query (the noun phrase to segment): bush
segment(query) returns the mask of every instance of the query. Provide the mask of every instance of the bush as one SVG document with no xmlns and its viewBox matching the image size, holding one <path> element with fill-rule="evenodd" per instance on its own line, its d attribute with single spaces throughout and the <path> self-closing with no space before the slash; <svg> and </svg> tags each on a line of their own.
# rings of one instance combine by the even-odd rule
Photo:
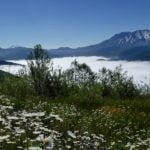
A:
<svg viewBox="0 0 150 150">
<path fill-rule="evenodd" d="M 38 95 L 42 96 L 57 97 L 61 95 L 61 96 L 67 93 L 67 84 L 66 84 L 64 76 L 61 70 L 57 70 L 53 68 L 53 65 L 47 53 L 42 49 L 41 45 L 36 45 L 34 48 L 34 50 L 29 56 L 28 60 L 29 76 L 31 80 L 31 82 L 34 87 L 34 88 Z"/>
<path fill-rule="evenodd" d="M 86 87 L 86 88 L 93 85 L 95 81 L 95 76 L 94 72 L 92 72 L 91 68 L 86 64 L 85 63 L 81 64 L 79 64 L 76 60 L 71 63 L 71 68 L 67 70 L 66 69 L 65 75 L 67 78 L 68 84 L 73 85 L 71 86 L 76 86 L 80 88 L 81 87 Z"/>
<path fill-rule="evenodd" d="M 28 62 L 29 74 L 31 81 L 32 85 L 33 83 L 34 88 L 38 95 L 44 95 L 48 93 L 44 92 L 48 89 L 47 88 L 46 86 L 48 81 L 49 76 L 49 72 L 50 60 L 48 56 L 42 48 L 41 45 L 37 45 L 34 47 L 34 51 L 30 53 L 30 54 L 27 61 Z"/>
<path fill-rule="evenodd" d="M 93 86 L 92 86 L 89 88 L 84 88 L 86 87 L 81 88 L 77 88 L 79 89 L 75 91 L 77 92 L 72 93 L 71 97 L 70 98 L 73 104 L 74 103 L 76 105 L 80 106 L 81 107 L 87 108 L 87 109 L 99 106 L 100 103 L 102 99 L 102 97 L 100 93 L 100 89 L 99 86 L 95 85 Z"/>
<path fill-rule="evenodd" d="M 1 82 L 1 84 L 0 89 L 1 93 L 6 95 L 15 97 L 19 100 L 21 101 L 26 99 L 31 96 L 34 95 L 34 91 L 33 88 L 26 79 L 17 77 L 5 77 L 7 78 L 3 78 L 3 82 Z"/>
<path fill-rule="evenodd" d="M 133 79 L 132 77 L 128 77 L 127 74 L 127 72 L 123 72 L 123 71 L 120 65 L 119 67 L 116 67 L 114 71 L 104 68 L 101 69 L 97 75 L 98 83 L 99 81 L 101 89 L 102 95 L 103 97 L 107 96 L 120 98 L 123 99 L 130 99 L 136 97 L 134 96 L 139 96 L 139 91 L 136 85 L 135 83 L 134 85 Z"/>
</svg>

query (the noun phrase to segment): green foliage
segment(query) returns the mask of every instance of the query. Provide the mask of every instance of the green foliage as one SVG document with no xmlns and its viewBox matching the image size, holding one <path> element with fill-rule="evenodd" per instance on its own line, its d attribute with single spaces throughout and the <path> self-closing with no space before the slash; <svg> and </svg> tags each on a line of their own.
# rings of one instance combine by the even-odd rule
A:
<svg viewBox="0 0 150 150">
<path fill-rule="evenodd" d="M 67 70 L 66 70 L 65 74 L 68 79 L 69 83 L 69 84 L 78 86 L 79 87 L 88 87 L 92 85 L 94 83 L 95 79 L 95 75 L 92 71 L 90 67 L 86 64 L 85 63 L 81 64 L 79 64 L 76 60 L 71 63 L 71 68 Z"/>
<path fill-rule="evenodd" d="M 69 97 L 69 102 L 79 107 L 90 109 L 91 108 L 95 108 L 100 105 L 100 104 L 102 100 L 102 96 L 100 94 L 100 89 L 99 87 L 95 85 L 96 86 L 92 86 L 89 88 L 81 87 L 83 88 L 77 88 L 76 90 L 72 91 L 70 96 Z"/>
<path fill-rule="evenodd" d="M 32 52 L 31 53 L 28 58 L 29 75 L 31 79 L 31 83 L 32 83 L 38 95 L 43 95 L 48 94 L 44 91 L 46 91 L 46 85 L 48 80 L 49 74 L 49 68 L 48 68 L 50 65 L 50 60 L 44 50 L 43 50 L 41 45 L 37 45 L 34 47 L 34 51 Z"/>
<path fill-rule="evenodd" d="M 56 97 L 65 96 L 63 95 L 68 95 L 68 86 L 65 78 L 64 75 L 61 70 L 51 70 L 49 73 L 49 74 L 46 84 L 46 95 L 54 98 Z"/>
<path fill-rule="evenodd" d="M 56 97 L 60 95 L 64 95 L 64 93 L 67 93 L 67 87 L 64 76 L 63 75 L 61 71 L 62 70 L 57 70 L 53 68 L 53 65 L 47 53 L 42 49 L 41 45 L 36 45 L 34 48 L 34 50 L 29 56 L 28 60 L 29 76 L 31 80 L 30 80 L 34 87 L 34 88 L 38 95 L 43 96 Z"/>
<path fill-rule="evenodd" d="M 55 138 L 54 139 L 55 149 L 63 148 L 64 150 L 69 145 L 72 147 L 69 149 L 82 149 L 77 145 L 83 145 L 81 144 L 86 143 L 90 140 L 92 144 L 97 142 L 98 149 L 102 149 L 104 147 L 112 149 L 120 149 L 124 150 L 131 149 L 134 145 L 136 150 L 149 149 L 150 125 L 150 111 L 149 113 L 150 105 L 150 100 L 145 100 L 137 99 L 132 101 L 130 100 L 111 100 L 107 101 L 102 99 L 102 103 L 95 108 L 91 109 L 77 106 L 66 103 L 60 103 L 60 101 L 45 100 L 45 101 L 38 99 L 34 101 L 30 99 L 24 103 L 21 110 L 17 111 L 14 107 L 14 103 L 16 105 L 17 101 L 0 96 L 0 106 L 4 106 L 2 110 L 0 115 L 2 119 L 1 120 L 5 119 L 6 121 L 4 125 L 0 123 L 1 130 L 1 136 L 6 135 L 10 135 L 9 139 L 3 141 L 0 145 L 0 149 L 9 149 L 16 150 L 20 145 L 24 150 L 30 146 L 36 146 L 40 147 L 41 143 L 43 146 L 43 141 L 40 142 L 35 140 L 41 133 L 45 135 L 45 137 L 51 136 Z M 38 115 L 41 111 L 44 115 L 37 117 L 29 116 L 33 113 Z M 13 120 L 7 120 L 8 116 L 11 117 L 16 117 L 19 119 Z M 72 138 L 68 133 L 70 130 L 76 138 Z M 12 122 L 11 126 L 7 122 Z M 7 129 L 5 124 L 9 125 Z M 23 130 L 25 132 L 18 132 Z M 9 145 L 7 144 L 9 140 Z M 28 114 L 28 117 L 25 116 Z"/>
<path fill-rule="evenodd" d="M 102 96 L 107 97 L 107 96 L 112 97 L 114 97 L 122 99 L 131 99 L 137 96 L 139 96 L 139 91 L 136 85 L 133 81 L 133 78 L 127 76 L 127 72 L 123 72 L 123 71 L 120 65 L 119 67 L 116 67 L 114 71 L 104 68 L 101 69 L 98 74 L 97 77 L 101 87 Z"/>
<path fill-rule="evenodd" d="M 32 86 L 28 83 L 28 81 L 22 78 L 18 77 L 4 77 L 3 80 L 0 85 L 0 90 L 1 94 L 10 95 L 8 96 L 15 97 L 17 99 L 21 102 L 23 100 L 27 99 L 27 98 L 32 96 L 34 95 L 34 91 Z"/>
<path fill-rule="evenodd" d="M 10 95 L 20 100 L 25 99 L 31 96 L 35 96 L 48 97 L 55 99 L 70 99 L 73 103 L 87 107 L 94 106 L 98 105 L 104 99 L 135 99 L 139 97 L 147 100 L 150 96 L 150 90 L 149 86 L 139 86 L 134 83 L 132 77 L 128 77 L 126 72 L 123 72 L 121 66 L 117 67 L 113 70 L 102 68 L 98 73 L 94 73 L 88 65 L 84 63 L 82 64 L 78 63 L 76 60 L 71 63 L 71 67 L 67 70 L 63 71 L 60 69 L 54 69 L 53 64 L 49 57 L 47 53 L 43 50 L 41 45 L 36 45 L 27 60 L 28 64 L 27 73 L 24 71 L 20 71 L 20 77 L 16 77 L 6 76 L 8 78 L 2 77 L 2 82 L 0 86 L 2 94 Z"/>
</svg>

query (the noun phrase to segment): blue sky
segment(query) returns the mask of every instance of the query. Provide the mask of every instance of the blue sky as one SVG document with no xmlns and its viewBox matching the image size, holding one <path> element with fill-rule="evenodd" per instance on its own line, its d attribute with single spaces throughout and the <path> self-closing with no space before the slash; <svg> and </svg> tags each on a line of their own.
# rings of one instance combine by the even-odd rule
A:
<svg viewBox="0 0 150 150">
<path fill-rule="evenodd" d="M 150 29 L 150 0 L 0 0 L 0 47 L 8 47 L 13 45 L 17 45 L 29 47 L 33 47 L 34 45 L 39 43 L 43 45 L 44 48 L 56 48 L 62 46 L 76 47 L 88 45 L 98 43 L 110 37 L 114 34 L 124 31 L 132 31 L 140 29 Z"/>
</svg>

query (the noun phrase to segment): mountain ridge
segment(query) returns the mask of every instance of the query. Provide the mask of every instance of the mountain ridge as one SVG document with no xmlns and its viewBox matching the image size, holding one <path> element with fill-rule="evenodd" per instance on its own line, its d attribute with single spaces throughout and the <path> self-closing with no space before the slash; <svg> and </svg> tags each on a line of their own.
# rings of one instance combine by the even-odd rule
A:
<svg viewBox="0 0 150 150">
<path fill-rule="evenodd" d="M 146 55 L 150 50 L 150 32 L 149 28 L 144 30 L 138 30 L 131 32 L 123 32 L 116 34 L 108 39 L 101 42 L 97 44 L 81 47 L 75 48 L 65 47 L 61 47 L 57 49 L 52 49 L 46 50 L 48 53 L 50 57 L 59 57 L 78 56 L 100 56 L 109 57 L 113 59 L 117 59 L 132 60 L 150 60 L 150 58 Z M 9 59 L 26 59 L 29 54 L 33 49 L 32 48 L 18 47 L 13 47 L 5 49 L 1 48 L 0 49 L 0 59 L 8 60 Z M 136 52 L 137 53 L 139 54 L 137 56 Z"/>
</svg>

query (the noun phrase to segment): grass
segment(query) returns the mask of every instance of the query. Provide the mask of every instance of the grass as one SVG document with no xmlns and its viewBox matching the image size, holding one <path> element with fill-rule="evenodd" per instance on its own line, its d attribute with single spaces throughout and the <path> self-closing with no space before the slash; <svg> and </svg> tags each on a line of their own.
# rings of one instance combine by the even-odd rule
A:
<svg viewBox="0 0 150 150">
<path fill-rule="evenodd" d="M 113 71 L 104 68 L 97 74 L 93 73 L 86 64 L 78 64 L 75 60 L 73 68 L 65 72 L 57 71 L 52 69 L 50 72 L 46 66 L 47 61 L 43 61 L 42 67 L 35 67 L 31 60 L 31 71 L 33 71 L 31 75 L 26 74 L 17 77 L 13 76 L 2 76 L 0 79 L 0 150 L 48 150 L 65 150 L 67 149 L 76 150 L 145 150 L 150 149 L 150 86 L 144 87 L 139 87 L 132 81 L 134 80 L 123 73 L 121 67 L 117 68 Z M 37 62 L 41 60 L 39 58 Z M 42 70 L 45 68 L 45 72 Z"/>
<path fill-rule="evenodd" d="M 71 103 L 69 101 L 61 100 L 45 100 L 35 97 L 31 99 L 27 99 L 23 101 L 20 109 L 18 106 L 18 100 L 11 98 L 7 100 L 7 97 L 1 96 L 0 101 L 1 112 L 0 115 L 1 120 L 0 145 L 0 149 L 6 149 L 12 150 L 19 149 L 30 149 L 34 147 L 39 147 L 36 149 L 44 149 L 44 145 L 42 141 L 38 140 L 39 135 L 44 135 L 44 138 L 48 137 L 54 139 L 49 143 L 54 144 L 53 150 L 61 148 L 64 149 L 101 149 L 99 148 L 114 149 L 124 150 L 133 149 L 137 149 L 141 150 L 150 148 L 150 101 L 148 100 L 107 100 L 102 100 L 95 108 L 94 106 L 89 108 L 78 105 L 76 101 Z M 1 138 L 7 135 L 10 136 L 2 140 Z"/>
</svg>

